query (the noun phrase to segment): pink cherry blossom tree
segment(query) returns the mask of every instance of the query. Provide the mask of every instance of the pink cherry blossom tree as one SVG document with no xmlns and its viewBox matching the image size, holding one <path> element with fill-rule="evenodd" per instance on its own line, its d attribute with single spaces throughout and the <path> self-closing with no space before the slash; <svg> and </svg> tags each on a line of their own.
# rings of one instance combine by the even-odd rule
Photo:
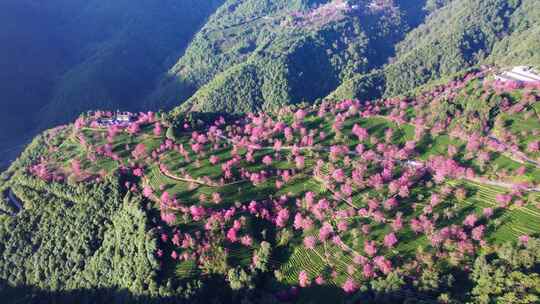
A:
<svg viewBox="0 0 540 304">
<path fill-rule="evenodd" d="M 384 238 L 384 246 L 388 248 L 393 248 L 398 241 L 396 236 L 394 232 L 387 234 Z"/>
<path fill-rule="evenodd" d="M 353 279 L 349 278 L 348 278 L 342 286 L 342 289 L 347 293 L 353 293 L 357 291 L 358 290 L 358 286 L 356 282 Z"/>
<path fill-rule="evenodd" d="M 153 133 L 156 136 L 161 136 L 162 134 L 162 128 L 161 123 L 157 122 L 154 126 Z"/>
<path fill-rule="evenodd" d="M 310 281 L 308 275 L 306 271 L 302 270 L 301 272 L 300 270 L 299 276 L 298 278 L 300 287 L 307 287 L 310 285 Z"/>
</svg>

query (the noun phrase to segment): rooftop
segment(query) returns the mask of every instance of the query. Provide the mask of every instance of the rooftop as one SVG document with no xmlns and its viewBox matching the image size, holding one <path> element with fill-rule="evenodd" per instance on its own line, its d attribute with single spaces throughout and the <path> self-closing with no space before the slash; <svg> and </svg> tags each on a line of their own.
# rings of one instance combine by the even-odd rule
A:
<svg viewBox="0 0 540 304">
<path fill-rule="evenodd" d="M 535 70 L 531 67 L 527 66 L 517 66 L 509 70 L 504 71 L 494 76 L 496 79 L 502 81 L 513 81 L 525 83 L 535 83 L 540 82 L 540 74 Z"/>
</svg>

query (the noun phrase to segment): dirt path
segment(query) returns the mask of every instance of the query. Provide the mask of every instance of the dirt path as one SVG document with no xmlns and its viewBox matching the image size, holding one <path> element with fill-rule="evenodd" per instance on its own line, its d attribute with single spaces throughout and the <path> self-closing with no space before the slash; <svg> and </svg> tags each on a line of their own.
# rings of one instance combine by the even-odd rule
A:
<svg viewBox="0 0 540 304">
<path fill-rule="evenodd" d="M 165 171 L 164 172 L 160 166 L 159 169 L 160 173 L 167 177 L 172 179 L 175 180 L 188 183 L 194 183 L 205 186 L 209 187 L 213 187 L 217 188 L 218 187 L 223 187 L 238 184 L 246 182 L 248 180 L 242 180 L 222 185 L 218 184 L 219 183 L 210 184 L 198 179 L 185 178 L 179 177 Z"/>
<path fill-rule="evenodd" d="M 522 164 L 531 164 L 537 167 L 538 168 L 540 168 L 540 162 L 537 161 L 532 159 L 528 158 L 526 154 L 520 151 L 519 154 L 512 152 L 509 146 L 500 140 L 492 134 L 487 137 L 488 138 L 503 146 L 505 150 L 503 154 L 513 160 Z"/>
<path fill-rule="evenodd" d="M 523 188 L 523 186 L 519 184 L 505 182 L 503 181 L 489 180 L 481 178 L 463 178 L 466 180 L 481 184 L 489 185 L 504 188 L 510 189 L 519 188 Z M 527 187 L 523 190 L 530 192 L 540 192 L 540 187 Z"/>
</svg>

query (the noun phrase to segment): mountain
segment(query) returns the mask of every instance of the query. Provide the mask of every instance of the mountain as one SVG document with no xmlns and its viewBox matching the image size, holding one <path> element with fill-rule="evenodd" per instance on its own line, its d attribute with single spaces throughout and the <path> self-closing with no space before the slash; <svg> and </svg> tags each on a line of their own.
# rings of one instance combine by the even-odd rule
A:
<svg viewBox="0 0 540 304">
<path fill-rule="evenodd" d="M 60 74 L 61 66 L 65 54 L 64 47 L 55 47 L 62 40 L 61 36 L 56 30 L 62 19 L 49 10 L 39 10 L 39 4 L 33 1 L 3 1 L 0 5 L 0 18 L 1 22 L 0 31 L 0 64 L 2 68 L 0 74 L 0 103 L 3 109 L 0 113 L 0 151 L 2 156 L 0 160 L 0 168 L 8 167 L 4 161 L 14 159 L 21 150 L 20 145 L 26 141 L 20 137 L 31 137 L 35 134 L 28 134 L 30 129 L 29 125 L 34 125 L 34 115 L 39 111 L 31 109 L 41 107 L 44 103 L 44 99 L 48 98 L 54 79 L 50 76 Z M 14 150 L 16 153 L 7 153 L 3 150 Z M 50 29 L 44 34 L 43 29 Z M 21 20 L 29 20 L 22 23 Z M 10 154 L 5 159 L 6 154 Z"/>
<path fill-rule="evenodd" d="M 326 0 L 106 1 L 53 0 L 46 2 L 8 0 L 0 3 L 0 75 L 0 99 L 5 110 L 0 113 L 0 161 L 18 156 L 0 175 L 0 295 L 6 303 L 524 303 L 540 303 L 540 85 L 495 80 L 510 65 L 539 65 L 540 4 L 532 0 Z M 113 115 L 115 109 L 130 110 L 132 114 Z"/>
<path fill-rule="evenodd" d="M 358 98 L 372 99 L 384 95 L 388 97 L 404 93 L 428 82 L 480 64 L 517 65 L 539 65 L 535 48 L 538 30 L 538 3 L 533 1 L 348 1 L 329 1 L 324 4 L 307 2 L 286 6 L 273 6 L 275 2 L 266 2 L 266 7 L 258 1 L 247 1 L 237 6 L 225 6 L 227 18 L 219 10 L 196 37 L 184 55 L 174 66 L 149 100 L 167 108 L 186 100 L 177 111 L 242 112 L 278 108 L 284 104 L 313 101 L 327 97 Z M 317 65 L 310 65 L 298 59 L 295 53 L 306 54 Z M 286 26 L 295 21 L 293 28 Z"/>
<path fill-rule="evenodd" d="M 124 128 L 101 125 L 105 113 L 82 114 L 74 123 L 51 129 L 37 136 L 15 163 L 0 177 L 0 240 L 0 292 L 9 303 L 31 302 L 82 303 L 231 303 L 246 302 L 343 303 L 360 301 L 370 303 L 415 303 L 439 301 L 450 303 L 538 302 L 540 281 L 536 270 L 540 263 L 540 197 L 539 86 L 522 86 L 494 82 L 494 70 L 476 70 L 452 76 L 449 82 L 431 83 L 409 96 L 368 102 L 348 100 L 284 106 L 280 111 L 239 116 L 215 116 L 142 113 Z"/>
<path fill-rule="evenodd" d="M 140 99 L 152 89 L 158 77 L 166 71 L 172 59 L 183 52 L 195 33 L 203 24 L 208 15 L 222 3 L 219 1 L 163 1 L 158 4 L 148 1 L 143 1 L 134 5 L 132 1 L 116 1 L 112 3 L 100 1 L 95 1 L 86 6 L 74 20 L 65 26 L 69 28 L 83 29 L 83 33 L 74 33 L 72 44 L 77 45 L 86 45 L 79 54 L 81 60 L 64 73 L 56 84 L 52 99 L 45 108 L 46 124 L 58 117 L 57 113 L 69 108 L 68 117 L 73 117 L 83 111 L 98 108 L 140 108 Z M 99 27 L 87 29 L 92 23 L 97 23 Z"/>
<path fill-rule="evenodd" d="M 396 45 L 396 53 L 382 69 L 370 74 L 358 74 L 346 80 L 329 97 L 338 96 L 345 98 L 364 98 L 367 91 L 371 97 L 378 94 L 389 97 L 405 93 L 431 81 L 465 70 L 471 67 L 484 64 L 502 67 L 520 65 L 540 66 L 538 47 L 540 28 L 539 1 L 466 0 L 440 1 L 436 0 L 427 2 L 426 8 L 430 13 L 422 24 L 410 31 L 403 40 Z M 358 92 L 354 90 L 359 87 L 363 89 Z"/>
</svg>

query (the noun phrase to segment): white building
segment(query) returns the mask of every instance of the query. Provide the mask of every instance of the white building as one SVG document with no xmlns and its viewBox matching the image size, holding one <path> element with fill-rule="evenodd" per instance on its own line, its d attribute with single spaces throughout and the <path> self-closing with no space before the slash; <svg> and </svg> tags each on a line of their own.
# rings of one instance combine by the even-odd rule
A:
<svg viewBox="0 0 540 304">
<path fill-rule="evenodd" d="M 132 113 L 128 112 L 117 112 L 116 115 L 116 121 L 121 122 L 130 122 L 133 120 L 134 116 Z"/>
<path fill-rule="evenodd" d="M 528 83 L 540 83 L 540 74 L 532 68 L 528 66 L 517 66 L 508 71 L 505 71 L 499 74 L 495 75 L 495 79 L 499 81 L 506 82 L 511 81 L 525 84 Z"/>
</svg>

